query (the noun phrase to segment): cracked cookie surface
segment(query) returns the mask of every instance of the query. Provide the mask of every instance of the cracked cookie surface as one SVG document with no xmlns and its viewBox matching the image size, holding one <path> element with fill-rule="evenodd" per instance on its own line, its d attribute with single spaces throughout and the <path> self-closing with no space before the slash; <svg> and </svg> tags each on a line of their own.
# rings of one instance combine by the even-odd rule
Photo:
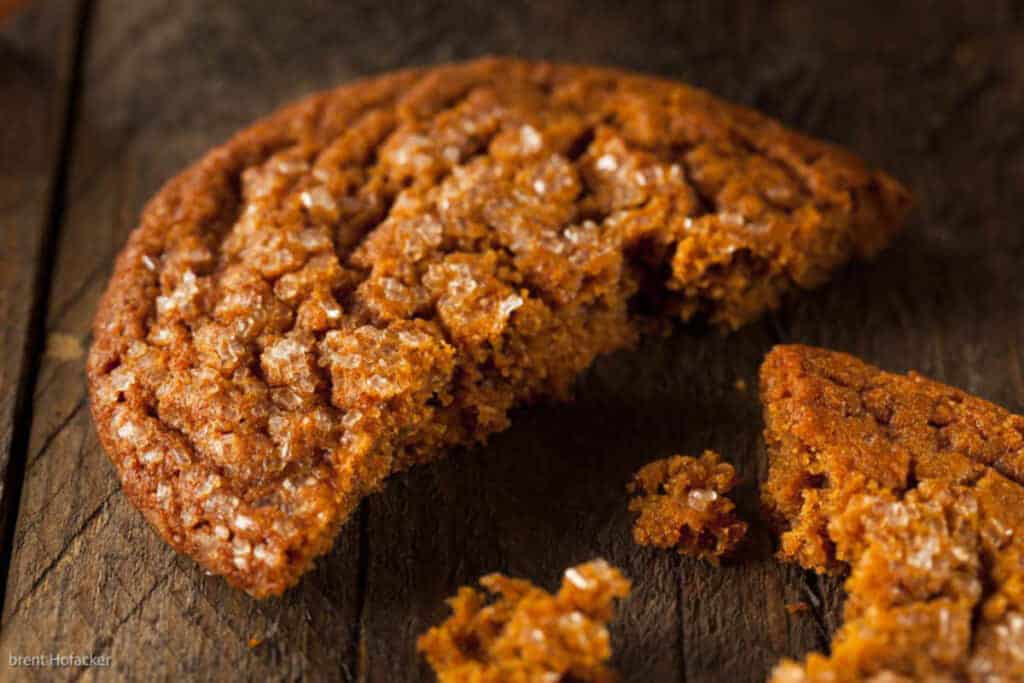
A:
<svg viewBox="0 0 1024 683">
<path fill-rule="evenodd" d="M 255 596 L 281 593 L 329 549 L 344 520 L 389 474 L 506 427 L 511 406 L 541 398 L 567 396 L 574 377 L 599 355 L 631 345 L 648 321 L 703 317 L 728 330 L 775 306 L 787 291 L 815 286 L 849 258 L 871 255 L 889 241 L 907 206 L 907 194 L 896 182 L 830 145 L 806 139 L 757 114 L 678 83 L 607 69 L 490 59 L 477 62 L 395 73 L 316 95 L 252 126 L 169 182 L 149 204 L 122 254 L 96 317 L 88 368 L 92 409 L 102 443 L 117 469 L 126 494 L 171 545 Z"/>
<path fill-rule="evenodd" d="M 831 656 L 811 654 L 802 665 L 788 660 L 775 669 L 775 683 L 921 680 L 1010 682 L 1024 678 L 1024 417 L 911 372 L 906 376 L 886 373 L 845 354 L 807 347 L 786 346 L 773 349 L 762 366 L 761 381 L 769 456 L 769 477 L 763 488 L 765 505 L 782 531 L 781 557 L 818 571 L 850 567 L 844 623 L 833 640 Z"/>
</svg>

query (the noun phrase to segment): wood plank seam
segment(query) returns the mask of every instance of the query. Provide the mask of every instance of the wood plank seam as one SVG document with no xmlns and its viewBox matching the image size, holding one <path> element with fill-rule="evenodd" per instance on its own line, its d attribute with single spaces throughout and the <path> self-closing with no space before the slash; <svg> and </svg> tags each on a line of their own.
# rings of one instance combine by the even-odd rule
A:
<svg viewBox="0 0 1024 683">
<path fill-rule="evenodd" d="M 22 354 L 22 371 L 16 385 L 12 436 L 9 456 L 0 503 L 3 507 L 0 549 L 0 605 L 4 604 L 12 557 L 14 537 L 28 452 L 33 412 L 33 397 L 45 344 L 46 317 L 56 256 L 56 247 L 63 215 L 63 206 L 67 188 L 67 170 L 74 130 L 74 120 L 82 83 L 82 71 L 92 0 L 80 0 L 74 10 L 76 31 L 71 56 L 71 67 L 67 93 L 63 100 L 63 114 L 55 158 L 51 191 L 48 201 L 48 219 L 42 227 L 44 234 L 39 247 L 38 264 L 32 294 L 31 313 Z"/>
</svg>

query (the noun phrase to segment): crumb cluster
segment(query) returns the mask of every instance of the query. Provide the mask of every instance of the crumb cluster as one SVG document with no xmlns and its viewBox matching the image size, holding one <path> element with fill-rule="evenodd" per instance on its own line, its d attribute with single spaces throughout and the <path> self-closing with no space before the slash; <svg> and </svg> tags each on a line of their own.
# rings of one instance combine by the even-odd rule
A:
<svg viewBox="0 0 1024 683">
<path fill-rule="evenodd" d="M 436 673 L 440 683 L 532 683 L 538 681 L 570 681 L 602 683 L 619 680 L 609 665 L 612 652 L 607 624 L 613 617 L 615 600 L 625 598 L 630 592 L 630 583 L 619 571 L 602 560 L 595 560 L 566 570 L 560 590 L 553 595 L 524 580 L 493 573 L 479 580 L 493 599 L 471 587 L 460 588 L 456 596 L 448 600 L 453 614 L 440 625 L 432 628 L 419 639 L 418 646 Z"/>
<path fill-rule="evenodd" d="M 629 510 L 640 513 L 632 530 L 637 544 L 676 549 L 681 553 L 714 562 L 733 551 L 747 531 L 747 524 L 737 517 L 734 503 L 726 496 L 736 484 L 736 474 L 734 468 L 713 451 L 705 451 L 699 458 L 679 455 L 649 463 L 637 472 L 628 490 L 637 496 L 629 502 Z"/>
<path fill-rule="evenodd" d="M 761 377 L 770 468 L 764 489 L 766 505 L 783 532 L 780 556 L 819 571 L 850 567 L 844 623 L 833 641 L 830 655 L 812 654 L 802 663 L 783 661 L 772 676 L 774 683 L 885 681 L 983 681 L 997 683 L 1024 679 L 1024 417 L 915 374 L 904 376 L 885 373 L 844 354 L 805 347 L 776 347 L 763 364 Z"/>
</svg>

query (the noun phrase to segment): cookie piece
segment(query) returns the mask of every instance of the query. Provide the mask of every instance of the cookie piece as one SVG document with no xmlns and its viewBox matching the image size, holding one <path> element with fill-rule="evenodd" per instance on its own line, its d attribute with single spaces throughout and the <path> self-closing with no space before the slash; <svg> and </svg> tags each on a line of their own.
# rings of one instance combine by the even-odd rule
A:
<svg viewBox="0 0 1024 683">
<path fill-rule="evenodd" d="M 257 597 L 281 593 L 329 549 L 343 521 L 389 474 L 507 427 L 510 407 L 544 397 L 566 397 L 574 378 L 599 355 L 631 345 L 644 321 L 705 317 L 727 330 L 776 305 L 784 292 L 818 285 L 839 263 L 880 249 L 899 225 L 908 197 L 898 183 L 829 145 L 808 140 L 757 114 L 680 84 L 614 70 L 497 59 L 395 73 L 314 96 L 251 127 L 174 179 L 149 203 L 120 257 L 97 315 L 88 367 L 92 409 L 102 443 L 116 466 L 126 494 L 173 547 Z"/>
<path fill-rule="evenodd" d="M 904 376 L 886 373 L 845 354 L 799 346 L 780 346 L 770 352 L 761 369 L 761 390 L 765 413 L 770 475 L 763 488 L 764 503 L 782 533 L 780 556 L 818 572 L 850 567 L 844 624 L 835 637 L 830 657 L 812 653 L 804 664 L 788 661 L 778 667 L 772 680 L 782 683 L 813 681 L 846 682 L 874 680 L 1024 681 L 1024 466 L 1024 417 L 913 373 Z"/>
<path fill-rule="evenodd" d="M 676 548 L 682 554 L 717 563 L 721 557 L 732 552 L 746 533 L 748 525 L 736 516 L 734 504 L 727 496 L 737 482 L 735 470 L 714 451 L 705 451 L 699 458 L 679 455 L 649 463 L 639 470 L 627 490 L 636 495 L 629 503 L 629 511 L 640 513 L 632 530 L 635 543 L 663 548 Z"/>
<path fill-rule="evenodd" d="M 619 680 L 608 664 L 612 654 L 609 632 L 606 625 L 614 615 L 614 600 L 628 597 L 631 583 L 616 569 L 603 560 L 595 560 L 566 570 L 560 590 L 553 595 L 524 580 L 491 573 L 479 581 L 495 599 L 489 603 L 484 593 L 469 587 L 460 588 L 456 596 L 448 600 L 453 613 L 444 623 L 431 629 L 418 640 L 418 650 L 424 654 L 441 683 L 492 683 L 572 680 L 582 682 L 603 683 Z"/>
</svg>

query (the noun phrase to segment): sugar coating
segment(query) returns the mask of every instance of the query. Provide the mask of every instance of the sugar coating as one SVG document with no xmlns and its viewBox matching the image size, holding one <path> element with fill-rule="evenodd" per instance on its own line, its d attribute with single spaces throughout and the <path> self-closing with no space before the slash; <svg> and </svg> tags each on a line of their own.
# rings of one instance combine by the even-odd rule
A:
<svg viewBox="0 0 1024 683">
<path fill-rule="evenodd" d="M 764 503 L 782 532 L 780 556 L 820 572 L 850 567 L 844 623 L 833 641 L 830 655 L 812 654 L 802 663 L 784 661 L 771 678 L 777 683 L 881 681 L 983 681 L 997 683 L 1024 680 L 1024 454 L 1024 417 L 913 373 L 904 376 L 885 373 L 845 354 L 799 346 L 780 346 L 769 354 L 760 370 L 769 457 L 769 477 L 764 486 Z"/>
<path fill-rule="evenodd" d="M 676 549 L 681 553 L 717 563 L 721 557 L 733 551 L 746 533 L 748 525 L 737 517 L 734 503 L 726 497 L 736 484 L 736 471 L 714 451 L 705 451 L 699 458 L 679 455 L 649 463 L 639 470 L 629 486 L 629 492 L 637 495 L 628 503 L 630 511 L 639 513 L 632 534 L 637 544 Z"/>
<path fill-rule="evenodd" d="M 898 227 L 908 199 L 899 184 L 831 146 L 806 139 L 751 111 L 730 105 L 684 85 L 612 70 L 495 59 L 392 74 L 314 96 L 254 125 L 177 176 L 150 202 L 122 254 L 97 316 L 89 362 L 91 402 L 100 437 L 118 470 L 126 494 L 171 545 L 255 596 L 280 594 L 328 550 L 348 515 L 391 473 L 507 427 L 509 408 L 535 399 L 568 396 L 573 379 L 599 355 L 631 345 L 651 321 L 703 317 L 728 330 L 775 306 L 786 291 L 819 285 L 844 260 L 877 252 Z"/>
<path fill-rule="evenodd" d="M 607 623 L 613 618 L 615 600 L 628 597 L 631 583 L 616 569 L 603 560 L 595 560 L 566 570 L 560 589 L 554 596 L 524 580 L 491 573 L 479 581 L 494 598 L 489 602 L 484 592 L 464 586 L 448 602 L 453 614 L 440 625 L 432 628 L 419 639 L 418 646 L 434 670 L 440 683 L 532 683 L 536 681 L 571 681 L 603 683 L 619 680 L 609 665 L 612 652 Z"/>
</svg>

